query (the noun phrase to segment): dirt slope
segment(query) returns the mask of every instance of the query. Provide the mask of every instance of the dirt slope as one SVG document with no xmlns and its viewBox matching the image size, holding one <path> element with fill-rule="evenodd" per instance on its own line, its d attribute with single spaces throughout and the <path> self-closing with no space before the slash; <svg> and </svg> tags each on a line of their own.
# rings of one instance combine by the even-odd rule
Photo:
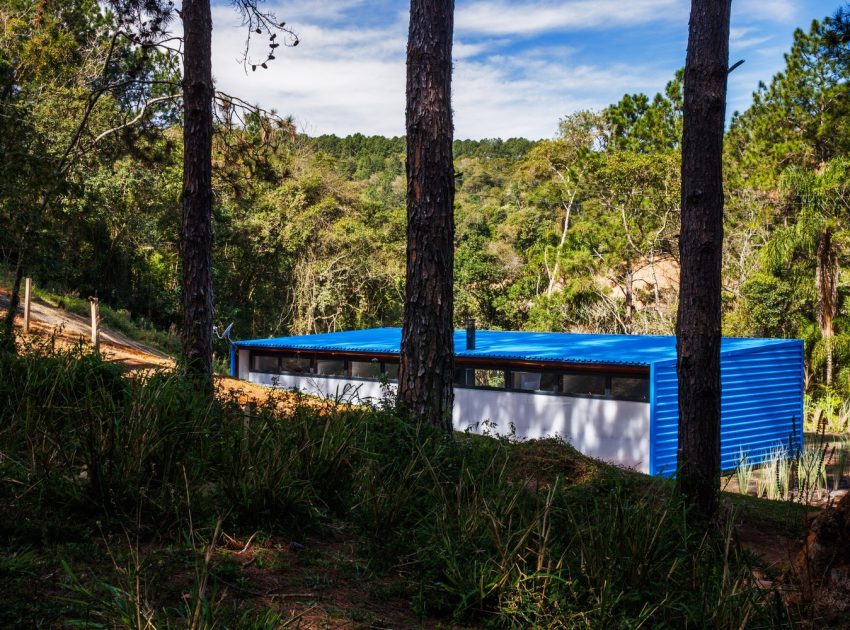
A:
<svg viewBox="0 0 850 630">
<path fill-rule="evenodd" d="M 35 322 L 37 332 L 56 332 L 64 337 L 76 340 L 81 337 L 86 340 L 90 339 L 91 331 L 91 323 L 89 319 L 53 306 L 40 299 L 34 299 L 31 304 L 31 326 Z M 142 344 L 117 331 L 101 326 L 101 343 L 111 347 L 135 350 L 159 359 L 168 359 L 167 355 L 154 348 Z M 4 292 L 0 292 L 0 309 L 8 309 L 8 295 Z M 19 307 L 15 326 L 22 326 L 23 308 Z"/>
</svg>

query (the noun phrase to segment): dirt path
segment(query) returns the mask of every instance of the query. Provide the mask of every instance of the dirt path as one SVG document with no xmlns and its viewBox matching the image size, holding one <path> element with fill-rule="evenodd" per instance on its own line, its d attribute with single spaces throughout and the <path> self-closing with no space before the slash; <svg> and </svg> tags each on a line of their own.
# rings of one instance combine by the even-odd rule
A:
<svg viewBox="0 0 850 630">
<path fill-rule="evenodd" d="M 30 334 L 26 336 L 22 334 L 23 312 L 19 307 L 15 323 L 18 333 L 23 340 L 47 341 L 52 338 L 60 346 L 69 347 L 81 342 L 86 345 L 90 344 L 90 320 L 57 307 L 39 299 L 31 303 Z M 100 352 L 108 360 L 123 364 L 131 371 L 174 368 L 175 363 L 173 359 L 159 350 L 129 338 L 121 333 L 102 326 L 100 338 Z M 236 396 L 244 402 L 266 402 L 272 395 L 279 410 L 284 413 L 291 412 L 297 404 L 305 404 L 321 409 L 330 408 L 330 404 L 309 396 L 298 397 L 287 391 L 255 384 L 225 376 L 215 376 L 219 391 Z M 0 309 L 8 308 L 8 294 L 0 288 Z"/>
<path fill-rule="evenodd" d="M 91 323 L 89 319 L 54 306 L 40 299 L 36 298 L 31 301 L 31 324 L 36 323 L 41 331 L 58 332 L 65 337 L 89 339 L 91 334 Z M 122 348 L 138 351 L 158 359 L 168 359 L 167 355 L 157 349 L 140 343 L 119 332 L 101 326 L 101 342 L 111 347 Z M 8 308 L 9 300 L 8 295 L 4 292 L 0 292 L 0 308 L 4 309 Z M 23 308 L 19 306 L 16 326 L 22 326 Z"/>
</svg>

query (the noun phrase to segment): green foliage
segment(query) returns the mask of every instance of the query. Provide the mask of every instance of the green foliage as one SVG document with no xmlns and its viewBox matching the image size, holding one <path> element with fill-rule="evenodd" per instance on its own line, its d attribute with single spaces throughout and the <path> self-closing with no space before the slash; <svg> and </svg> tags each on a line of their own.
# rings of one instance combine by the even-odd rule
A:
<svg viewBox="0 0 850 630">
<path fill-rule="evenodd" d="M 341 411 L 322 419 L 305 407 L 299 407 L 289 422 L 282 423 L 276 411 L 276 399 L 272 396 L 265 405 L 246 411 L 240 432 L 224 436 L 230 443 L 225 445 L 222 458 L 223 473 L 220 489 L 226 504 L 233 506 L 233 516 L 240 523 L 274 530 L 282 522 L 296 530 L 305 528 L 332 515 L 344 515 L 348 509 L 354 484 L 353 471 L 357 457 L 352 445 L 362 425 L 362 413 Z"/>
<path fill-rule="evenodd" d="M 680 69 L 676 74 L 675 79 L 667 84 L 664 94 L 659 93 L 651 100 L 644 94 L 625 95 L 619 102 L 606 108 L 605 113 L 606 120 L 613 130 L 610 141 L 612 146 L 620 150 L 642 153 L 649 153 L 677 149 L 681 143 L 682 125 L 682 109 L 683 103 L 682 86 L 684 70 Z"/>
<path fill-rule="evenodd" d="M 455 295 L 457 324 L 471 316 L 487 328 L 648 333 L 672 333 L 675 316 L 679 209 L 679 139 L 681 132 L 681 72 L 657 95 L 629 94 L 599 112 L 581 111 L 562 117 L 557 138 L 533 142 L 519 138 L 454 141 L 457 178 Z M 222 325 L 233 322 L 236 338 L 400 324 L 403 299 L 405 218 L 404 139 L 362 135 L 307 137 L 254 113 L 242 128 L 217 127 L 215 136 L 216 244 L 214 275 L 217 315 Z M 844 267 L 846 210 L 843 198 L 847 57 L 839 17 L 814 23 L 808 33 L 797 32 L 783 72 L 758 91 L 752 107 L 735 118 L 727 137 L 726 175 L 725 328 L 729 333 L 804 337 L 815 381 L 824 378 L 819 310 L 824 301 L 812 282 L 817 234 L 829 233 L 838 270 Z M 83 297 L 96 294 L 117 313 L 127 310 L 140 329 L 168 329 L 179 324 L 178 248 L 181 139 L 170 108 L 125 137 L 108 137 L 60 179 L 55 200 L 29 243 L 34 253 L 29 265 L 37 287 Z M 4 67 L 27 66 L 16 111 L 21 132 L 3 136 L 30 160 L 21 161 L 9 143 L 5 166 L 9 193 L 0 207 L 12 228 L 0 235 L 0 254 L 10 270 L 14 266 L 25 215 L 17 211 L 21 203 L 37 209 L 46 192 L 26 184 L 46 177 L 72 133 L 91 70 L 84 62 L 88 50 L 100 50 L 106 17 L 90 2 L 68 7 L 50 4 L 43 24 L 21 20 L 3 36 Z M 134 113 L 128 93 L 99 102 L 87 134 Z M 844 280 L 839 274 L 834 323 L 836 382 L 848 382 L 841 336 L 844 332 Z M 151 57 L 142 74 L 169 82 L 178 69 L 170 57 Z M 132 48 L 122 53 L 114 71 L 121 73 L 137 61 Z M 34 37 L 52 44 L 39 49 L 26 42 Z M 75 26 L 67 32 L 56 31 L 62 19 Z"/>
<path fill-rule="evenodd" d="M 375 560 L 403 558 L 420 566 L 425 575 L 418 602 L 424 611 L 447 610 L 463 618 L 481 610 L 490 611 L 500 625 L 515 627 L 566 627 L 649 623 L 674 626 L 694 624 L 728 627 L 751 615 L 769 615 L 764 595 L 747 588 L 747 571 L 736 552 L 713 541 L 694 539 L 685 522 L 683 505 L 663 482 L 648 485 L 619 476 L 604 476 L 590 486 L 573 486 L 559 478 L 531 493 L 527 485 L 511 484 L 512 445 L 504 441 L 488 444 L 487 450 L 478 454 L 482 439 L 470 437 L 452 444 L 411 433 L 398 450 L 414 453 L 376 471 L 358 514 L 370 540 L 369 557 Z"/>
<path fill-rule="evenodd" d="M 84 576 L 65 560 L 66 618 L 78 618 L 83 610 L 92 623 L 133 625 L 145 620 L 234 618 L 216 595 L 219 583 L 235 580 L 233 567 L 210 561 L 221 526 L 306 533 L 347 521 L 357 532 L 372 571 L 395 571 L 401 566 L 419 612 L 454 615 L 458 619 L 484 618 L 502 627 L 651 624 L 726 627 L 747 617 L 757 624 L 779 620 L 767 597 L 750 580 L 746 562 L 729 540 L 698 539 L 687 527 L 683 505 L 668 484 L 591 462 L 557 439 L 516 445 L 510 439 L 458 434 L 453 440 L 431 427 L 413 425 L 389 403 L 378 409 L 327 408 L 321 412 L 300 406 L 283 418 L 276 399 L 247 410 L 232 400 L 205 401 L 175 373 L 127 378 L 94 354 L 46 352 L 4 357 L 0 366 L 0 401 L 7 423 L 0 431 L 3 479 L 0 514 L 5 539 L 22 541 L 69 535 L 72 526 L 98 528 L 104 537 L 132 526 L 136 540 L 191 540 L 196 578 L 183 607 L 162 608 L 156 564 L 134 543 L 127 552 L 110 550 L 112 569 Z M 27 574 L 36 559 L 25 550 L 0 565 L 0 581 Z M 241 611 L 243 623 L 267 624 L 267 613 Z M 31 516 L 30 520 L 10 519 L 12 507 Z"/>
<path fill-rule="evenodd" d="M 800 313 L 800 295 L 795 295 L 793 287 L 788 283 L 770 274 L 756 273 L 741 287 L 742 299 L 739 306 L 741 315 L 744 319 L 743 326 L 749 334 L 764 337 L 791 337 L 797 332 L 797 326 L 793 314 Z"/>
<path fill-rule="evenodd" d="M 734 115 L 730 131 L 730 145 L 744 169 L 757 184 L 775 185 L 784 169 L 790 165 L 810 169 L 837 156 L 846 156 L 850 141 L 850 128 L 846 123 L 850 97 L 847 81 L 850 71 L 847 58 L 840 55 L 828 45 L 828 34 L 833 23 L 830 17 L 820 21 L 813 20 L 808 32 L 796 29 L 791 51 L 785 55 L 786 68 L 772 79 L 769 85 L 762 83 L 754 94 L 753 104 L 745 113 Z"/>
<path fill-rule="evenodd" d="M 4 464 L 9 467 L 9 474 L 30 485 L 45 503 L 72 509 L 95 509 L 107 514 L 129 514 L 138 506 L 169 516 L 171 497 L 183 484 L 187 454 L 192 448 L 204 448 L 212 410 L 205 406 L 196 392 L 174 376 L 159 374 L 133 380 L 124 379 L 120 365 L 105 362 L 97 355 L 86 353 L 81 346 L 71 351 L 58 351 L 45 358 L 29 352 L 18 358 L 8 353 L 0 359 L 3 382 L 0 398 L 4 416 L 12 421 L 2 429 L 2 439 L 7 452 L 16 454 Z M 184 439 L 185 435 L 197 435 L 193 442 Z M 197 469 L 187 474 L 202 474 Z"/>
<path fill-rule="evenodd" d="M 100 134 L 138 115 L 144 98 L 162 96 L 179 80 L 179 65 L 172 55 L 143 53 L 129 44 L 117 49 L 108 79 L 143 77 L 150 84 L 104 91 L 82 127 L 86 107 L 102 84 L 99 66 L 116 25 L 97 2 L 44 2 L 31 12 L 31 3 L 10 0 L 0 5 L 6 20 L 0 39 L 0 218 L 0 263 L 11 273 L 21 252 L 37 288 L 65 296 L 100 296 L 106 324 L 173 352 L 174 336 L 152 331 L 174 329 L 180 321 L 178 248 L 182 155 L 178 112 L 173 104 L 145 113 L 138 126 L 95 140 Z M 599 112 L 579 111 L 562 117 L 557 138 L 539 141 L 512 139 L 457 140 L 453 146 L 457 173 L 455 299 L 457 325 L 471 315 L 485 328 L 672 334 L 677 304 L 681 72 L 658 95 L 628 94 Z M 239 127 L 217 126 L 214 140 L 216 189 L 214 279 L 218 324 L 233 323 L 236 339 L 400 324 L 404 292 L 405 222 L 404 139 L 362 135 L 306 137 L 284 122 L 254 113 Z M 726 231 L 723 272 L 726 333 L 804 338 L 811 393 L 831 374 L 836 395 L 850 397 L 847 287 L 847 163 L 850 142 L 846 11 L 796 32 L 783 71 L 758 89 L 751 107 L 734 117 L 726 139 Z M 78 311 L 88 305 L 68 297 L 65 306 Z"/>
</svg>

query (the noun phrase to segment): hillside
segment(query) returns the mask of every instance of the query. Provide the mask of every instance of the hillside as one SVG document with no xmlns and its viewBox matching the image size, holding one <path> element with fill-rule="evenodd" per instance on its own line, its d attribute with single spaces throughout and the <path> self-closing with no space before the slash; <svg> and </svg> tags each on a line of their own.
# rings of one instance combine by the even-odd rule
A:
<svg viewBox="0 0 850 630">
<path fill-rule="evenodd" d="M 71 522 L 68 515 L 34 503 L 18 492 L 14 503 L 0 502 L 0 510 L 26 510 L 29 520 L 15 523 L 4 516 L 6 546 L 0 578 L 9 603 L 3 614 L 4 623 L 16 625 L 33 618 L 117 619 L 116 615 L 135 614 L 161 619 L 163 614 L 180 616 L 180 599 L 190 603 L 199 578 L 209 581 L 204 601 L 212 608 L 208 614 L 223 619 L 250 618 L 268 628 L 284 622 L 293 627 L 422 627 L 479 626 L 483 612 L 468 610 L 456 617 L 450 614 L 455 604 L 432 610 L 433 598 L 445 588 L 444 598 L 461 586 L 419 584 L 419 572 L 430 570 L 424 556 L 415 561 L 400 541 L 393 542 L 396 527 L 404 531 L 415 523 L 394 520 L 392 525 L 378 514 L 370 515 L 366 530 L 357 509 L 329 508 L 342 498 L 328 493 L 334 485 L 322 488 L 321 474 L 339 481 L 349 478 L 338 465 L 362 467 L 344 444 L 355 437 L 361 422 L 376 423 L 370 431 L 379 436 L 393 424 L 390 417 L 364 415 L 286 392 L 274 392 L 231 379 L 219 378 L 219 398 L 224 405 L 236 403 L 236 427 L 246 422 L 267 422 L 273 412 L 276 422 L 291 423 L 296 434 L 319 422 L 316 447 L 326 442 L 343 459 L 323 460 L 318 452 L 280 467 L 280 463 L 271 466 L 281 474 L 300 476 L 313 489 L 305 496 L 289 494 L 283 503 L 276 503 L 288 516 L 282 521 L 261 516 L 267 508 L 257 501 L 263 496 L 266 473 L 252 467 L 241 469 L 239 483 L 250 484 L 220 507 L 223 518 L 214 548 L 208 545 L 215 528 L 215 511 L 207 512 L 203 476 L 191 490 L 191 521 L 181 516 L 175 524 L 195 541 L 189 547 L 176 545 L 165 529 L 156 534 L 147 524 L 152 515 L 138 514 L 135 538 L 127 539 L 119 525 L 127 508 L 112 503 L 105 513 L 88 499 L 78 506 Z M 470 502 L 452 508 L 461 510 L 457 518 L 470 519 L 469 529 L 452 518 L 439 527 L 449 527 L 458 544 L 469 536 L 482 537 L 476 545 L 507 544 L 507 540 L 485 542 L 488 519 L 498 519 L 499 528 L 492 531 L 493 535 L 519 536 L 512 544 L 519 544 L 529 535 L 539 544 L 556 544 L 557 536 L 549 543 L 537 538 L 545 532 L 532 533 L 543 523 L 528 522 L 529 531 L 516 530 L 499 514 L 520 496 L 511 497 L 517 490 L 500 484 L 513 479 L 532 492 L 523 502 L 537 494 L 566 493 L 574 507 L 561 514 L 561 508 L 533 501 L 523 509 L 522 521 L 542 508 L 555 511 L 547 518 L 567 520 L 571 527 L 585 527 L 575 519 L 592 518 L 599 510 L 638 508 L 648 518 L 621 524 L 632 532 L 634 527 L 654 528 L 653 519 L 666 520 L 668 484 L 586 459 L 565 444 L 550 439 L 509 445 L 489 438 L 474 438 L 469 444 L 468 465 L 477 470 L 469 481 Z M 774 502 L 727 494 L 725 501 L 739 541 L 754 554 L 752 560 L 761 586 L 771 588 L 801 549 L 804 520 L 808 507 L 789 502 Z M 171 361 L 133 341 L 123 339 L 105 331 L 101 352 L 108 363 L 119 364 L 152 385 L 150 369 L 171 369 Z M 68 322 L 56 337 L 59 346 L 72 347 L 80 337 L 80 321 L 49 305 L 41 304 L 34 312 L 36 323 L 33 341 L 45 341 L 51 332 L 49 322 Z M 385 503 L 390 497 L 377 488 L 391 481 L 368 477 L 383 510 L 410 510 L 417 504 L 412 494 L 399 494 L 394 507 Z M 634 553 L 616 543 L 595 538 L 580 544 L 581 554 L 602 553 L 615 556 Z M 421 462 L 427 466 L 420 472 L 397 470 L 401 484 L 419 488 L 431 457 L 448 457 L 438 449 Z M 664 559 L 676 544 L 664 534 L 665 545 L 675 545 L 657 557 L 647 556 L 646 570 L 671 570 Z M 147 432 L 160 433 L 159 422 L 171 427 L 173 421 L 159 414 L 157 402 L 146 418 Z M 265 444 L 257 433 L 256 457 L 281 457 L 280 445 Z M 30 394 L 38 390 L 40 367 L 23 359 L 29 370 Z M 500 615 L 530 614 L 512 608 L 520 602 L 499 601 Z M 445 566 L 444 579 L 471 579 L 452 572 L 462 567 Z M 82 483 L 73 493 L 85 491 L 90 464 L 83 466 Z M 417 589 L 434 590 L 425 609 Z M 82 496 L 60 494 L 62 502 L 78 503 Z M 160 511 L 146 500 L 133 509 Z M 503 469 L 484 464 L 492 458 L 503 459 Z M 435 545 L 447 531 L 436 539 L 420 538 L 422 545 Z M 62 441 L 72 443 L 76 439 L 69 426 Z M 16 397 L 18 413 L 32 404 Z M 88 393 L 83 408 L 94 409 L 95 402 Z M 77 412 L 48 407 L 63 417 Z M 173 395 L 166 388 L 157 395 L 166 401 Z M 102 598 L 110 591 L 113 595 L 94 606 L 92 597 Z M 625 571 L 626 556 L 612 564 Z M 597 504 L 598 498 L 606 496 L 616 502 Z M 286 429 L 275 439 L 288 442 Z M 491 609 L 486 597 L 476 605 Z M 707 549 L 700 552 L 701 562 L 707 562 Z M 506 577 L 516 570 L 502 565 Z M 2 437 L 8 450 L 10 433 Z M 573 509 L 590 510 L 584 517 Z M 371 449 L 386 448 L 376 441 Z M 309 441 L 301 447 L 312 453 Z M 534 593 L 522 591 L 522 597 L 532 597 Z M 53 393 L 41 404 L 50 405 Z M 398 446 L 391 446 L 394 461 Z M 589 608 L 583 615 L 598 615 Z M 313 421 L 310 408 L 319 413 Z M 639 553 L 659 553 L 646 548 Z M 470 438 L 460 435 L 462 444 Z M 668 597 L 682 597 L 668 591 Z M 446 539 L 438 545 L 454 543 Z"/>
</svg>

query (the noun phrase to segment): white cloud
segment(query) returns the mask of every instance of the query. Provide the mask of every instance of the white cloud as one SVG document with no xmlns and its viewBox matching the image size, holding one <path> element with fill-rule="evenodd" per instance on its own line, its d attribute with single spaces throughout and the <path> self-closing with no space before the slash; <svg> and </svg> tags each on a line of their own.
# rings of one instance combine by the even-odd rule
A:
<svg viewBox="0 0 850 630">
<path fill-rule="evenodd" d="M 546 32 L 570 30 L 585 30 L 643 24 L 657 21 L 681 18 L 684 8 L 680 0 L 576 0 L 569 2 L 556 2 L 549 0 L 527 0 L 519 2 L 510 2 L 506 0 L 479 0 L 459 7 L 456 11 L 455 25 L 457 32 L 493 35 L 532 35 Z"/>
<path fill-rule="evenodd" d="M 506 42 L 495 41 L 489 40 L 485 42 L 467 43 L 456 38 L 454 39 L 452 52 L 454 60 L 466 59 L 471 57 L 475 57 L 495 47 L 505 43 Z"/>
<path fill-rule="evenodd" d="M 773 39 L 772 35 L 766 34 L 760 34 L 755 27 L 750 26 L 746 27 L 730 28 L 730 48 L 733 52 L 761 45 Z"/>
<path fill-rule="evenodd" d="M 238 95 L 243 99 L 277 109 L 281 114 L 294 114 L 297 122 L 313 133 L 335 132 L 348 133 L 358 130 L 368 133 L 399 133 L 404 124 L 405 39 L 403 34 L 372 29 L 342 28 L 327 28 L 314 25 L 298 26 L 301 43 L 297 48 L 281 48 L 268 69 L 245 73 L 244 67 L 236 61 L 244 44 L 244 30 L 220 18 L 213 33 L 213 69 L 219 89 Z"/>
<path fill-rule="evenodd" d="M 737 0 L 732 2 L 732 24 L 738 23 L 741 19 L 778 22 L 784 23 L 793 22 L 798 18 L 799 4 L 792 0 Z"/>
<path fill-rule="evenodd" d="M 567 0 L 559 4 L 551 0 L 458 0 L 454 49 L 453 104 L 457 137 L 552 137 L 560 117 L 582 108 L 598 109 L 618 100 L 625 92 L 659 92 L 684 60 L 688 3 L 684 0 Z M 407 34 L 407 3 L 382 0 L 307 0 L 285 5 L 270 1 L 266 6 L 293 26 L 302 41 L 297 48 L 280 48 L 268 70 L 245 71 L 240 62 L 246 32 L 231 5 L 214 6 L 213 69 L 220 89 L 295 117 L 299 126 L 311 133 L 354 133 L 398 135 L 404 132 L 405 53 Z M 790 0 L 737 0 L 733 4 L 732 55 L 746 57 L 748 63 L 730 77 L 729 111 L 746 108 L 759 78 L 767 81 L 782 63 L 778 32 L 787 30 L 774 25 L 796 9 Z M 651 39 L 663 22 L 667 49 L 681 52 L 681 59 L 614 49 L 602 38 L 582 38 L 582 33 L 608 28 L 621 31 L 633 26 L 635 34 Z M 557 37 L 576 46 L 552 46 L 552 39 L 533 35 L 568 31 L 578 34 L 575 38 Z M 673 28 L 670 23 L 682 23 L 681 38 L 671 42 Z M 263 55 L 265 42 L 259 40 L 256 54 Z"/>
<path fill-rule="evenodd" d="M 297 124 L 312 134 L 360 132 L 399 136 L 404 130 L 405 58 L 406 32 L 395 24 L 382 29 L 336 28 L 307 24 L 298 28 L 302 43 L 296 48 L 283 50 L 266 70 L 246 73 L 238 62 L 245 31 L 225 15 L 219 15 L 214 32 L 213 69 L 220 89 L 296 117 Z M 624 90 L 658 90 L 669 77 L 654 76 L 633 66 L 598 67 L 568 58 L 574 52 L 565 47 L 541 49 L 518 55 L 485 55 L 503 41 L 495 40 L 469 44 L 456 41 L 453 91 L 456 137 L 465 138 L 525 136 L 530 138 L 551 137 L 556 132 L 558 119 L 576 109 L 603 107 L 621 96 Z"/>
<path fill-rule="evenodd" d="M 456 136 L 461 138 L 502 137 L 522 136 L 530 138 L 552 137 L 556 132 L 559 119 L 568 114 L 583 109 L 599 109 L 617 100 L 627 91 L 657 91 L 670 77 L 639 66 L 576 64 L 574 60 L 537 51 L 530 54 L 494 57 L 481 61 L 457 63 L 454 78 L 454 100 Z"/>
</svg>

